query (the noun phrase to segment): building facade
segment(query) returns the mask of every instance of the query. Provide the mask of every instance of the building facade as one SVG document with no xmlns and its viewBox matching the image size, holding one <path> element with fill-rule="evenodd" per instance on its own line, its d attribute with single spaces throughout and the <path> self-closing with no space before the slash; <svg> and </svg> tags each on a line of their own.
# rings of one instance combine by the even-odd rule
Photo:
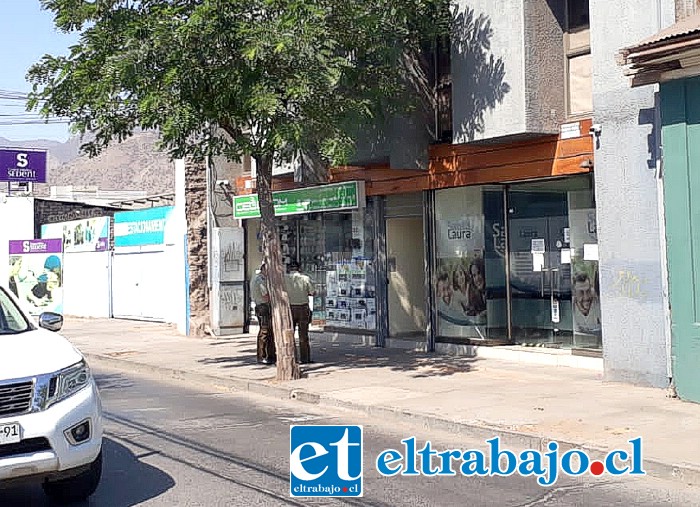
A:
<svg viewBox="0 0 700 507">
<path fill-rule="evenodd" d="M 319 297 L 314 302 L 314 320 L 318 330 L 383 346 L 407 346 L 442 352 L 489 355 L 497 351 L 549 364 L 565 364 L 603 370 L 606 379 L 667 388 L 672 378 L 665 217 L 660 151 L 661 129 L 658 87 L 631 88 L 614 57 L 618 51 L 673 24 L 676 7 L 674 0 L 603 2 L 599 0 L 511 0 L 504 2 L 459 2 L 454 21 L 456 27 L 451 42 L 438 41 L 432 62 L 438 108 L 380 126 L 371 140 L 360 139 L 352 166 L 332 169 L 328 184 L 354 183 L 364 194 L 352 208 L 299 209 L 280 219 L 280 235 L 287 260 L 300 260 L 319 286 Z M 246 279 L 250 278 L 260 259 L 257 219 L 241 217 L 230 225 L 245 228 Z M 279 175 L 274 183 L 276 192 L 306 187 L 306 204 L 323 193 L 319 186 Z M 229 173 L 235 200 L 254 193 L 254 179 L 243 169 Z"/>
<path fill-rule="evenodd" d="M 697 330 L 698 286 L 696 274 L 698 236 L 693 226 L 697 216 L 696 197 L 698 190 L 697 172 L 700 167 L 700 13 L 700 2 L 678 2 L 680 8 L 676 11 L 677 23 L 621 50 L 621 60 L 635 90 L 658 90 L 660 106 L 660 127 L 663 151 L 663 188 L 662 204 L 665 217 L 668 263 L 671 328 L 671 375 L 678 395 L 683 399 L 700 402 L 700 380 L 698 373 L 700 336 Z"/>
</svg>

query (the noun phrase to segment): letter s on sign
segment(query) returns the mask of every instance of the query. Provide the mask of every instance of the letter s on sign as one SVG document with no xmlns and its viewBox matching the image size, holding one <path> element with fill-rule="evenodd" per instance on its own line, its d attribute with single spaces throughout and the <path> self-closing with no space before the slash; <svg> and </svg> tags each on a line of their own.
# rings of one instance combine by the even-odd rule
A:
<svg viewBox="0 0 700 507">
<path fill-rule="evenodd" d="M 22 244 L 22 248 L 24 253 L 29 253 L 30 251 L 30 242 L 28 241 L 24 241 Z"/>
<path fill-rule="evenodd" d="M 24 153 L 18 153 L 16 157 L 17 159 L 17 167 L 22 168 L 23 168 L 27 167 L 28 163 L 28 154 Z"/>
<path fill-rule="evenodd" d="M 298 446 L 290 455 L 290 470 L 294 476 L 303 481 L 313 481 L 324 475 L 328 468 L 327 465 L 319 474 L 312 474 L 306 471 L 303 465 L 304 462 L 328 454 L 328 451 L 320 444 L 316 442 L 308 442 Z M 302 459 L 300 458 L 301 452 L 305 446 L 311 446 L 316 453 L 311 456 Z"/>
</svg>

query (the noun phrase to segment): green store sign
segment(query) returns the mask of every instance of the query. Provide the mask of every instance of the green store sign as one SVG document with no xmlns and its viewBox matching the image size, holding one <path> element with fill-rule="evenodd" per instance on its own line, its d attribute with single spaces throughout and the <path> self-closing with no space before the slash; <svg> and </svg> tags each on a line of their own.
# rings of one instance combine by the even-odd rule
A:
<svg viewBox="0 0 700 507">
<path fill-rule="evenodd" d="M 279 216 L 319 212 L 357 209 L 364 205 L 364 182 L 351 182 L 334 184 L 284 191 L 273 192 L 275 215 Z M 234 196 L 233 211 L 235 219 L 244 219 L 260 217 L 259 205 L 257 193 L 252 195 Z"/>
</svg>

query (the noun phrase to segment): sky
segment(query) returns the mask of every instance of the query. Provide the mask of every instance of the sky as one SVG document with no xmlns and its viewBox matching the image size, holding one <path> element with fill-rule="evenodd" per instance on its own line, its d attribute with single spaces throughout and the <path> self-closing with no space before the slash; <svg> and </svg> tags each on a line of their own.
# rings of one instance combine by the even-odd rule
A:
<svg viewBox="0 0 700 507">
<path fill-rule="evenodd" d="M 31 85 L 25 81 L 26 72 L 31 65 L 39 61 L 44 54 L 63 55 L 68 54 L 68 48 L 79 40 L 77 34 L 63 34 L 54 28 L 52 12 L 41 10 L 40 0 L 0 0 L 0 90 L 26 93 L 31 90 Z M 0 99 L 0 137 L 15 141 L 38 139 L 46 139 L 65 141 L 69 138 L 68 124 L 56 124 L 8 125 L 8 115 L 25 114 L 29 117 L 34 117 L 36 113 L 25 113 L 24 101 Z"/>
</svg>

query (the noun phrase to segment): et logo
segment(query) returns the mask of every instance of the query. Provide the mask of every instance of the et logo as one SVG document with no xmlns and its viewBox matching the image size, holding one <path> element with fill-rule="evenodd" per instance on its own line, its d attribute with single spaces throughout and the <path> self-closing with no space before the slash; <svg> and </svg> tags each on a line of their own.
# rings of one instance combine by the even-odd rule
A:
<svg viewBox="0 0 700 507">
<path fill-rule="evenodd" d="M 290 426 L 290 496 L 295 497 L 361 497 L 363 493 L 363 426 L 303 425 L 305 426 Z"/>
</svg>

